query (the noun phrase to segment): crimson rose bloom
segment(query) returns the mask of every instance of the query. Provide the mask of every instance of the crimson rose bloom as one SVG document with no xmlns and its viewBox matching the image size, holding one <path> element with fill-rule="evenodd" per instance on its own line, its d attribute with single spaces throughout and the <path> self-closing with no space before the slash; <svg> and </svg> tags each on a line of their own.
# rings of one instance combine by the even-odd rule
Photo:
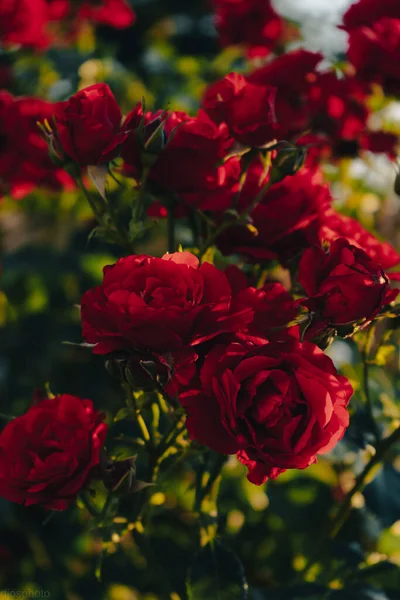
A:
<svg viewBox="0 0 400 600">
<path fill-rule="evenodd" d="M 218 245 L 224 254 L 241 253 L 254 262 L 271 259 L 278 259 L 285 262 L 308 246 L 318 241 L 318 232 L 320 225 L 320 215 L 330 206 L 331 198 L 328 186 L 322 183 L 321 171 L 303 168 L 293 176 L 289 177 L 271 187 L 262 200 L 251 214 L 252 222 L 259 234 L 255 235 L 244 226 L 234 226 L 218 238 Z M 244 186 L 240 194 L 238 206 L 239 213 L 245 209 L 268 181 L 268 177 L 263 175 L 263 167 L 257 158 L 249 167 Z"/>
<path fill-rule="evenodd" d="M 56 105 L 55 116 L 57 128 L 58 139 L 64 151 L 70 159 L 82 166 L 102 164 L 108 162 L 117 156 L 120 146 L 127 136 L 121 129 L 122 113 L 108 85 L 101 82 L 88 87 L 78 92 L 67 101 Z"/>
<path fill-rule="evenodd" d="M 328 453 L 342 437 L 350 419 L 346 408 L 353 391 L 346 378 L 338 374 L 330 358 L 314 345 L 306 342 L 302 343 L 293 340 L 286 342 L 275 342 L 259 345 L 244 341 L 231 343 L 228 347 L 219 344 L 208 354 L 201 369 L 199 380 L 194 387 L 180 393 L 179 398 L 187 413 L 187 427 L 192 438 L 222 454 L 237 454 L 238 458 L 249 470 L 248 479 L 257 486 L 291 468 L 303 469 L 316 461 L 316 454 Z"/>
<path fill-rule="evenodd" d="M 215 8 L 215 24 L 220 38 L 220 42 L 223 47 L 232 45 L 243 44 L 249 48 L 249 55 L 267 55 L 274 47 L 282 36 L 284 25 L 282 18 L 276 13 L 271 4 L 271 0 L 212 0 Z"/>
<path fill-rule="evenodd" d="M 203 101 L 203 107 L 210 117 L 217 123 L 225 122 L 228 126 L 229 132 L 235 140 L 247 146 L 261 146 L 274 139 L 276 127 L 276 119 L 274 109 L 274 104 L 276 89 L 267 85 L 255 85 L 247 81 L 245 77 L 237 73 L 230 73 L 221 80 L 213 84 L 207 91 Z"/>
<path fill-rule="evenodd" d="M 9 422 L 0 435 L 0 496 L 14 502 L 28 506 L 37 504 L 44 505 L 47 509 L 64 510 L 81 489 L 87 484 L 95 473 L 100 461 L 100 452 L 104 444 L 108 425 L 103 423 L 104 415 L 95 410 L 91 401 L 64 394 L 51 399 L 45 399 L 32 406 L 27 413 Z"/>
<path fill-rule="evenodd" d="M 344 24 L 342 28 L 349 32 L 348 50 L 347 54 L 350 61 L 356 69 L 358 77 L 370 82 L 377 82 L 384 86 L 387 93 L 398 93 L 400 89 L 400 4 L 395 0 L 361 0 L 349 8 L 343 19 Z"/>
<path fill-rule="evenodd" d="M 332 242 L 328 251 L 319 246 L 311 247 L 305 251 L 300 262 L 298 279 L 309 298 L 301 302 L 311 311 L 316 313 L 314 323 L 318 323 L 320 329 L 326 326 L 345 324 L 366 319 L 370 320 L 378 313 L 381 308 L 394 300 L 398 294 L 398 290 L 391 290 L 389 280 L 379 264 L 375 263 L 364 251 L 352 245 L 345 238 L 340 238 Z"/>
<path fill-rule="evenodd" d="M 318 236 L 320 241 L 332 241 L 341 237 L 345 238 L 353 245 L 365 251 L 373 261 L 377 263 L 385 270 L 392 268 L 400 263 L 400 256 L 394 248 L 387 242 L 380 242 L 374 235 L 369 232 L 355 219 L 338 213 L 331 208 L 323 213 Z"/>
<path fill-rule="evenodd" d="M 84 340 L 97 345 L 92 350 L 99 355 L 121 350 L 137 350 L 147 352 L 166 353 L 203 342 L 216 337 L 220 333 L 237 331 L 246 327 L 253 317 L 253 311 L 233 300 L 231 288 L 225 275 L 208 262 L 200 265 L 197 258 L 187 251 L 164 255 L 161 259 L 142 255 L 135 255 L 120 259 L 115 265 L 105 267 L 102 285 L 87 291 L 82 298 L 81 306 Z"/>
</svg>

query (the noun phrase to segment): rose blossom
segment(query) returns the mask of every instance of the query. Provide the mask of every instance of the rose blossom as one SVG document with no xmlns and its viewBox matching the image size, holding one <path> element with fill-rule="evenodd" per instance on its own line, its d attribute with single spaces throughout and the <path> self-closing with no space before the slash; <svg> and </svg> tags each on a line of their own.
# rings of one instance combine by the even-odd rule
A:
<svg viewBox="0 0 400 600">
<path fill-rule="evenodd" d="M 63 150 L 70 159 L 82 166 L 102 164 L 108 162 L 117 156 L 121 144 L 127 138 L 127 133 L 121 130 L 122 113 L 108 85 L 101 83 L 87 87 L 73 95 L 68 101 L 57 104 L 55 108 L 55 118 L 57 129 L 57 138 Z"/>
<path fill-rule="evenodd" d="M 95 410 L 91 401 L 65 394 L 53 398 L 42 400 L 30 408 L 27 413 L 10 421 L 0 435 L 0 496 L 14 502 L 28 506 L 37 504 L 44 505 L 47 509 L 64 510 L 81 489 L 89 482 L 100 462 L 100 452 L 104 444 L 108 425 L 103 423 L 104 415 Z"/>
<path fill-rule="evenodd" d="M 321 242 L 325 241 L 332 241 L 341 237 L 345 238 L 353 245 L 363 250 L 377 263 L 385 270 L 394 267 L 400 263 L 400 256 L 396 250 L 387 242 L 381 242 L 375 236 L 365 229 L 357 220 L 345 215 L 337 213 L 334 209 L 330 208 L 322 213 L 318 237 Z"/>
<path fill-rule="evenodd" d="M 93 351 L 98 354 L 107 354 L 117 350 L 167 353 L 189 346 L 197 345 L 222 333 L 235 331 L 245 328 L 253 316 L 253 311 L 232 298 L 232 290 L 225 275 L 214 266 L 206 262 L 200 265 L 198 259 L 190 252 L 178 252 L 158 258 L 142 255 L 135 255 L 120 259 L 115 265 L 105 267 L 102 285 L 85 292 L 81 302 L 83 336 L 86 341 L 95 344 Z"/>
<path fill-rule="evenodd" d="M 400 90 L 400 4 L 395 0 L 361 0 L 349 8 L 343 18 L 343 28 L 349 33 L 347 57 L 355 68 L 357 77 L 368 82 L 376 82 L 381 84 L 387 93 L 397 94 Z"/>
<path fill-rule="evenodd" d="M 328 251 L 319 246 L 311 247 L 305 251 L 300 262 L 298 278 L 306 293 L 308 298 L 301 303 L 316 314 L 314 320 L 322 328 L 327 326 L 344 324 L 366 319 L 371 320 L 384 305 L 388 304 L 396 298 L 398 291 L 390 289 L 390 282 L 380 265 L 376 263 L 362 250 L 352 245 L 345 238 L 340 238 L 332 242 Z"/>
<path fill-rule="evenodd" d="M 282 35 L 284 27 L 283 19 L 275 12 L 270 0 L 213 0 L 215 11 L 215 24 L 220 37 L 220 43 L 223 47 L 232 45 L 243 44 L 249 48 L 249 55 L 267 55 L 276 45 Z"/>
<path fill-rule="evenodd" d="M 274 478 L 287 469 L 295 468 L 302 469 L 317 461 L 315 455 L 325 453 L 332 449 L 342 437 L 349 421 L 346 407 L 352 394 L 352 388 L 346 378 L 338 374 L 330 358 L 313 344 L 292 341 L 261 344 L 243 340 L 227 345 L 217 345 L 206 357 L 198 379 L 189 389 L 180 392 L 179 399 L 187 412 L 187 427 L 192 438 L 222 454 L 236 454 L 241 462 L 248 467 L 248 480 L 258 485 L 262 484 L 270 477 Z"/>
</svg>

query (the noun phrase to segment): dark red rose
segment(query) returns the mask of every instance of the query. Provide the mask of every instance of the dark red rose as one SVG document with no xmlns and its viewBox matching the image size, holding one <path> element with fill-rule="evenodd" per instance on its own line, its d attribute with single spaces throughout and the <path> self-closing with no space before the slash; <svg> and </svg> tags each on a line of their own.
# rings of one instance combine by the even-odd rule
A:
<svg viewBox="0 0 400 600">
<path fill-rule="evenodd" d="M 102 164 L 108 162 L 117 156 L 120 147 L 127 137 L 127 133 L 121 130 L 122 113 L 108 85 L 100 83 L 88 87 L 78 92 L 67 101 L 60 103 L 56 106 L 55 115 L 58 139 L 66 155 L 75 162 L 82 166 Z"/>
<path fill-rule="evenodd" d="M 343 29 L 349 32 L 348 48 L 347 55 L 349 60 L 355 67 L 357 77 L 369 82 L 378 82 L 383 86 L 386 92 L 396 94 L 400 92 L 400 4 L 394 0 L 362 0 L 349 8 L 343 19 Z"/>
<path fill-rule="evenodd" d="M 260 203 L 251 214 L 252 222 L 259 234 L 255 234 L 245 226 L 233 226 L 218 238 L 218 245 L 224 254 L 240 253 L 255 262 L 271 259 L 278 259 L 284 262 L 303 250 L 309 245 L 317 242 L 320 223 L 320 214 L 330 206 L 331 198 L 328 186 L 323 185 L 321 171 L 303 168 L 293 176 L 287 177 L 281 182 L 273 185 Z M 263 167 L 257 159 L 249 167 L 245 183 L 239 198 L 238 208 L 239 212 L 244 211 L 268 180 L 267 176 L 263 176 Z"/>
<path fill-rule="evenodd" d="M 366 89 L 357 80 L 346 77 L 339 79 L 334 71 L 318 74 L 317 80 L 309 90 L 307 104 L 310 117 L 310 129 L 314 132 L 322 132 L 327 134 L 333 144 L 346 140 L 357 140 L 366 127 L 367 120 L 370 112 L 365 105 L 366 95 Z"/>
<path fill-rule="evenodd" d="M 46 119 L 50 121 L 54 110 L 54 104 L 31 97 L 14 97 L 6 91 L 0 91 L 0 192 L 9 193 L 16 199 L 21 198 L 38 186 L 53 189 L 60 189 L 64 187 L 68 189 L 73 189 L 74 185 L 70 176 L 63 170 L 57 167 L 52 161 L 49 156 L 47 145 L 36 122 L 42 122 Z"/>
<path fill-rule="evenodd" d="M 351 244 L 360 248 L 366 252 L 374 262 L 378 263 L 385 271 L 399 264 L 400 262 L 400 256 L 392 246 L 387 242 L 381 242 L 373 235 L 369 232 L 356 220 L 350 217 L 342 215 L 331 209 L 323 213 L 318 236 L 320 241 L 332 241 L 342 237 L 347 239 Z"/>
<path fill-rule="evenodd" d="M 219 35 L 221 47 L 242 44 L 248 48 L 251 55 L 267 55 L 278 44 L 284 29 L 284 21 L 274 10 L 270 0 L 213 0 L 215 12 L 215 23 Z"/>
<path fill-rule="evenodd" d="M 360 27 L 369 25 L 373 22 L 378 20 L 383 16 L 395 18 L 400 18 L 400 6 L 397 0 L 360 0 L 351 5 L 343 17 L 344 28 L 350 30 Z"/>
<path fill-rule="evenodd" d="M 246 78 L 237 73 L 231 73 L 211 86 L 206 92 L 203 102 L 203 107 L 210 117 L 217 123 L 226 122 L 230 135 L 236 140 L 246 146 L 262 146 L 274 139 L 276 127 L 276 119 L 274 109 L 274 104 L 276 89 L 267 85 L 255 85 L 248 82 Z"/>
<path fill-rule="evenodd" d="M 290 468 L 303 469 L 316 461 L 316 455 L 330 451 L 342 437 L 349 421 L 347 406 L 353 390 L 345 377 L 338 375 L 332 361 L 315 345 L 292 340 L 287 342 L 273 342 L 260 345 L 256 343 L 243 341 L 226 345 L 217 345 L 207 356 L 201 369 L 199 380 L 193 387 L 180 393 L 179 398 L 187 413 L 187 427 L 192 438 L 222 454 L 237 454 L 239 459 L 249 470 L 248 479 L 258 485 Z"/>
<path fill-rule="evenodd" d="M 265 66 L 255 71 L 247 77 L 248 82 L 255 85 L 270 86 L 277 88 L 275 100 L 275 110 L 277 122 L 279 126 L 276 136 L 280 139 L 287 139 L 305 132 L 308 128 L 310 114 L 307 106 L 308 100 L 308 93 L 317 80 L 316 66 L 323 60 L 323 54 L 310 52 L 305 50 L 297 50 L 277 57 Z"/>
<path fill-rule="evenodd" d="M 197 258 L 189 252 L 178 252 L 158 258 L 140 255 L 122 258 L 113 266 L 105 267 L 103 284 L 85 293 L 81 303 L 83 334 L 85 340 L 96 345 L 93 350 L 97 355 L 123 350 L 166 353 L 190 346 L 197 345 L 222 333 L 244 329 L 253 316 L 252 310 L 233 300 L 231 288 L 225 275 L 212 265 L 207 263 L 200 264 Z"/>
<path fill-rule="evenodd" d="M 372 319 L 379 312 L 381 308 L 394 300 L 398 294 L 398 290 L 391 290 L 389 280 L 380 265 L 376 263 L 362 250 L 352 245 L 345 238 L 340 238 L 331 243 L 330 247 L 326 250 L 320 246 L 313 246 L 305 251 L 300 262 L 298 279 L 308 297 L 301 303 L 316 315 L 312 321 L 321 328 Z"/>
<path fill-rule="evenodd" d="M 45 31 L 47 20 L 47 9 L 45 0 L 2 0 L 0 3 L 0 41 L 4 46 L 13 45 L 19 45 L 23 47 L 32 47 L 38 49 L 45 47 L 48 42 Z"/>
<path fill-rule="evenodd" d="M 77 18 L 79 20 L 83 20 L 109 26 L 118 29 L 124 29 L 131 26 L 135 21 L 135 14 L 128 0 L 85 0 L 79 7 Z"/>
<path fill-rule="evenodd" d="M 165 192 L 170 192 L 188 204 L 204 210 L 209 209 L 221 212 L 230 206 L 234 193 L 232 189 L 239 179 L 240 175 L 240 168 L 238 159 L 234 157 L 222 163 L 233 140 L 229 137 L 227 126 L 223 124 L 217 125 L 208 117 L 204 111 L 200 110 L 197 117 L 184 118 L 174 113 L 166 120 L 166 145 L 160 153 L 156 162 L 150 170 L 149 179 Z"/>
<path fill-rule="evenodd" d="M 0 496 L 14 502 L 28 506 L 39 504 L 49 509 L 65 510 L 80 490 L 87 485 L 98 468 L 100 460 L 100 452 L 104 444 L 108 425 L 103 423 L 104 415 L 95 410 L 91 401 L 65 394 L 53 398 L 43 400 L 31 407 L 27 413 L 9 422 L 0 435 Z"/>
</svg>

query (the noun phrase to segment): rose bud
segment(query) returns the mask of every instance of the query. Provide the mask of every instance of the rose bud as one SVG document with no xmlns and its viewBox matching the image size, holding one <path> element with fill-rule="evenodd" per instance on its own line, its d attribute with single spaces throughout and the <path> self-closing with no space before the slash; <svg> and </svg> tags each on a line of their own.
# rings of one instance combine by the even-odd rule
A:
<svg viewBox="0 0 400 600">
<path fill-rule="evenodd" d="M 56 136 L 65 154 L 73 161 L 82 166 L 97 165 L 107 163 L 118 155 L 120 146 L 127 137 L 128 133 L 121 130 L 122 113 L 108 85 L 100 83 L 88 87 L 78 92 L 67 101 L 57 104 L 54 117 L 57 129 Z"/>
<path fill-rule="evenodd" d="M 163 354 L 199 344 L 223 333 L 244 329 L 253 317 L 253 310 L 232 299 L 232 291 L 225 274 L 209 263 L 200 264 L 198 259 L 190 252 L 176 252 L 159 258 L 143 255 L 133 255 L 121 259 L 114 265 L 105 267 L 102 285 L 86 291 L 81 302 L 83 337 L 87 342 L 95 344 L 93 352 L 97 354 L 107 354 L 117 351 L 136 351 Z"/>
<path fill-rule="evenodd" d="M 26 505 L 43 505 L 48 509 L 65 510 L 77 494 L 96 476 L 100 461 L 100 453 L 105 441 L 107 426 L 103 421 L 104 415 L 95 410 L 91 401 L 70 395 L 64 394 L 51 399 L 45 399 L 34 405 L 25 414 L 14 419 L 8 423 L 0 435 L 0 496 L 10 501 Z"/>
<path fill-rule="evenodd" d="M 390 289 L 390 283 L 389 279 L 379 264 L 373 261 L 366 252 L 349 243 L 346 239 L 340 238 L 332 242 L 327 252 L 320 246 L 313 246 L 305 251 L 300 262 L 298 279 L 309 297 L 301 302 L 306 307 L 315 314 L 312 328 L 306 333 L 309 337 L 316 327 L 322 329 L 329 326 L 345 324 L 363 320 L 371 320 L 378 314 L 382 307 L 390 303 L 396 298 L 398 291 Z"/>
<path fill-rule="evenodd" d="M 227 345 L 217 345 L 206 357 L 198 377 L 187 389 L 180 392 L 179 400 L 187 412 L 187 428 L 192 438 L 222 454 L 237 454 L 238 459 L 248 468 L 248 479 L 259 486 L 269 478 L 275 478 L 287 469 L 303 469 L 316 461 L 316 455 L 330 451 L 342 437 L 349 423 L 349 416 L 346 408 L 353 391 L 348 379 L 338 374 L 330 358 L 312 343 L 295 341 L 263 343 L 252 338 L 246 339 L 242 336 L 241 340 Z"/>
</svg>

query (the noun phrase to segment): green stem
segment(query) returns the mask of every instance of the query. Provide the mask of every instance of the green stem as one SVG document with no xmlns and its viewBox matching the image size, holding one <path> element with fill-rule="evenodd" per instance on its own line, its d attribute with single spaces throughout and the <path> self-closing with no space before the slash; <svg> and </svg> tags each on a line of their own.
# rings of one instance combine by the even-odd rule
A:
<svg viewBox="0 0 400 600">
<path fill-rule="evenodd" d="M 375 326 L 371 325 L 367 335 L 367 337 L 364 348 L 362 352 L 363 387 L 364 395 L 371 426 L 376 443 L 379 443 L 380 439 L 380 433 L 373 414 L 373 405 L 369 388 L 369 365 L 370 355 L 374 339 L 375 330 Z"/>
<path fill-rule="evenodd" d="M 101 514 L 99 510 L 92 500 L 87 490 L 85 490 L 81 492 L 80 497 L 81 500 L 91 516 L 95 518 L 98 518 Z"/>
<path fill-rule="evenodd" d="M 269 181 L 265 186 L 263 186 L 259 192 L 254 198 L 245 211 L 243 211 L 236 220 L 231 220 L 223 222 L 208 238 L 199 251 L 200 257 L 202 257 L 208 249 L 223 232 L 228 229 L 234 226 L 240 225 L 246 221 L 253 211 L 262 200 L 264 196 L 272 186 L 274 182 Z"/>
<path fill-rule="evenodd" d="M 167 220 L 168 240 L 168 253 L 172 253 L 176 252 L 175 229 L 175 222 L 174 218 L 173 209 L 169 209 L 168 212 Z"/>
</svg>

